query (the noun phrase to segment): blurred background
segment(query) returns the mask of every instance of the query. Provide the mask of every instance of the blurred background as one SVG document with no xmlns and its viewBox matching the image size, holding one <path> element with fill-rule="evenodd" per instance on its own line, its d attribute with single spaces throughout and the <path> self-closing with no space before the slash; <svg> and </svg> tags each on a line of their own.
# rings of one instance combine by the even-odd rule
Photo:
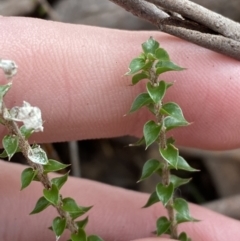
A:
<svg viewBox="0 0 240 241">
<path fill-rule="evenodd" d="M 112 139 L 79 141 L 75 142 L 45 144 L 44 147 L 51 159 L 55 159 L 64 163 L 71 163 L 71 175 L 90 179 L 113 185 L 143 192 L 152 192 L 155 186 L 159 181 L 158 176 L 153 176 L 149 179 L 140 183 L 136 183 L 140 176 L 142 167 L 145 161 L 150 158 L 158 157 L 158 150 L 156 146 L 151 147 L 146 151 L 141 147 L 127 147 L 129 143 L 137 141 L 132 137 L 121 137 Z M 201 170 L 201 172 L 191 173 L 179 172 L 179 176 L 186 178 L 191 177 L 194 179 L 187 185 L 182 187 L 177 190 L 177 195 L 183 197 L 192 202 L 207 206 L 212 209 L 237 219 L 240 219 L 240 184 L 240 150 L 229 151 L 225 152 L 209 152 L 184 148 L 180 148 L 180 153 L 189 163 L 193 167 Z M 46 19 L 63 22 L 90 25 L 121 29 L 136 30 L 148 30 L 155 29 L 155 27 L 144 21 L 133 16 L 108 0 L 8 0 L 0 0 L 0 15 L 7 16 L 25 16 Z M 193 1 L 236 21 L 240 22 L 240 4 L 239 0 L 195 0 Z M 17 154 L 12 161 L 26 163 L 20 154 Z"/>
</svg>

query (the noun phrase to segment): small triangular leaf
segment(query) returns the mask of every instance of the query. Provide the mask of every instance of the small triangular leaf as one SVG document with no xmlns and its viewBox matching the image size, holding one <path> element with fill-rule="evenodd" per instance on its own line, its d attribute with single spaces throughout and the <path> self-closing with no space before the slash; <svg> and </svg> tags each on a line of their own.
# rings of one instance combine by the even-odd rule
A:
<svg viewBox="0 0 240 241">
<path fill-rule="evenodd" d="M 17 136 L 15 135 L 5 135 L 3 138 L 2 143 L 3 147 L 5 150 L 7 154 L 9 161 L 14 154 L 15 154 L 18 149 L 19 140 Z"/>
<path fill-rule="evenodd" d="M 155 190 L 150 196 L 147 202 L 143 207 L 144 208 L 150 207 L 152 205 L 160 201 L 156 192 Z"/>
<path fill-rule="evenodd" d="M 24 169 L 21 175 L 21 190 L 22 190 L 28 186 L 29 186 L 32 181 L 36 175 L 37 174 L 37 170 L 33 170 L 30 166 L 29 168 Z"/>
<path fill-rule="evenodd" d="M 131 62 L 129 66 L 129 71 L 125 74 L 127 75 L 131 75 L 136 73 L 141 70 L 142 70 L 145 65 L 145 61 L 144 59 L 140 57 L 141 58 L 137 57 L 139 58 L 134 58 Z"/>
<path fill-rule="evenodd" d="M 140 81 L 144 79 L 147 79 L 148 77 L 148 75 L 146 73 L 142 72 L 141 73 L 135 74 L 132 78 L 132 84 L 134 85 L 138 83 Z"/>
<path fill-rule="evenodd" d="M 102 241 L 104 240 L 100 237 L 96 235 L 90 235 L 89 237 L 88 235 L 87 241 Z"/>
<path fill-rule="evenodd" d="M 132 113 L 138 110 L 144 106 L 149 105 L 147 104 L 153 103 L 153 102 L 148 93 L 142 93 L 138 95 L 133 102 L 133 103 L 130 109 L 129 113 Z"/>
<path fill-rule="evenodd" d="M 75 233 L 71 234 L 71 240 L 74 241 L 87 241 L 87 237 L 85 231 L 83 229 L 79 228 L 78 231 L 78 232 L 76 235 Z"/>
<path fill-rule="evenodd" d="M 162 100 L 166 92 L 166 83 L 164 81 L 160 81 L 158 86 L 153 86 L 149 81 L 147 84 L 147 90 L 149 95 L 154 102 L 155 103 L 157 104 L 158 103 Z"/>
<path fill-rule="evenodd" d="M 158 183 L 156 187 L 156 192 L 160 201 L 162 202 L 165 207 L 166 205 L 172 196 L 174 192 L 174 187 L 172 183 L 171 182 L 168 186 L 164 186 L 162 183 Z"/>
<path fill-rule="evenodd" d="M 53 178 L 51 181 L 52 184 L 55 184 L 59 191 L 63 185 L 64 185 L 68 178 L 69 172 L 66 173 L 66 174 L 60 177 Z"/>
<path fill-rule="evenodd" d="M 86 213 L 89 209 L 90 211 L 91 207 L 84 207 L 78 206 L 74 199 L 73 199 L 69 197 L 62 199 L 63 206 L 62 204 L 62 209 L 65 211 L 72 213 L 77 212 L 75 213 L 81 212 Z"/>
<path fill-rule="evenodd" d="M 161 60 L 155 65 L 156 71 L 156 73 L 159 75 L 165 72 L 172 71 L 180 71 L 185 69 L 183 68 L 178 66 L 172 62 L 170 61 L 161 61 Z"/>
<path fill-rule="evenodd" d="M 4 158 L 8 157 L 8 155 L 6 151 L 4 149 L 3 151 L 0 155 L 0 158 Z"/>
<path fill-rule="evenodd" d="M 173 145 L 172 144 L 168 144 L 166 149 L 164 149 L 160 148 L 160 153 L 161 155 L 165 160 L 166 161 L 172 166 L 176 168 L 175 169 L 177 168 L 179 153 L 179 150 Z"/>
<path fill-rule="evenodd" d="M 154 41 L 153 37 L 150 37 L 147 41 L 142 44 L 142 48 L 145 54 L 146 54 L 150 53 L 154 55 L 159 46 L 159 44 L 155 39 Z"/>
<path fill-rule="evenodd" d="M 78 221 L 74 222 L 77 224 L 78 228 L 80 228 L 84 229 L 88 222 L 88 217 L 85 218 L 85 219 Z"/>
<path fill-rule="evenodd" d="M 194 172 L 199 171 L 199 170 L 192 168 L 183 157 L 179 156 L 178 159 L 177 168 L 175 169 L 183 170 L 191 172 Z M 171 168 L 176 168 L 172 166 Z"/>
<path fill-rule="evenodd" d="M 160 217 L 157 221 L 157 236 L 159 236 L 166 233 L 170 227 L 171 223 L 166 217 Z"/>
<path fill-rule="evenodd" d="M 178 223 L 194 221 L 200 221 L 198 220 L 197 220 L 191 217 L 189 213 L 188 203 L 183 199 L 181 198 L 176 198 L 174 201 L 173 207 L 176 211 L 177 213 L 176 218 Z"/>
<path fill-rule="evenodd" d="M 52 224 L 52 228 L 57 238 L 59 238 L 62 234 L 64 231 L 66 227 L 66 220 L 65 218 L 57 217 L 55 218 L 54 219 Z"/>
<path fill-rule="evenodd" d="M 160 167 L 161 169 L 161 164 L 158 160 L 154 159 L 151 159 L 149 160 L 144 164 L 141 176 L 138 182 L 139 182 L 149 177 L 154 173 L 159 170 Z"/>
<path fill-rule="evenodd" d="M 155 53 L 155 57 L 159 60 L 166 61 L 170 61 L 170 58 L 167 52 L 167 51 L 162 48 L 158 48 Z"/>
<path fill-rule="evenodd" d="M 153 143 L 156 141 L 159 136 L 162 126 L 160 125 L 159 125 L 152 120 L 151 120 L 146 123 L 145 124 L 143 128 L 143 132 L 146 144 L 146 149 Z"/>
<path fill-rule="evenodd" d="M 181 241 L 191 241 L 190 237 L 189 239 L 186 233 L 184 232 L 180 233 L 180 235 L 178 236 L 178 240 Z"/>
<path fill-rule="evenodd" d="M 174 128 L 186 126 L 190 125 L 189 124 L 189 122 L 185 121 L 180 121 L 171 116 L 168 116 L 164 118 L 164 126 L 166 127 L 166 131 L 168 131 Z"/>
<path fill-rule="evenodd" d="M 51 205 L 51 204 L 46 198 L 42 196 L 42 197 L 39 198 L 33 210 L 30 214 L 35 214 L 40 212 L 47 208 L 47 207 Z"/>
<path fill-rule="evenodd" d="M 174 175 L 171 175 L 170 178 L 170 182 L 173 183 L 174 188 L 176 188 L 182 185 L 186 184 L 191 181 L 192 178 L 186 179 L 178 177 Z"/>
<path fill-rule="evenodd" d="M 50 172 L 54 172 L 64 169 L 69 166 L 71 165 L 67 165 L 52 159 L 50 159 L 49 158 L 48 163 L 47 165 L 44 165 L 44 173 L 46 174 Z"/>
<path fill-rule="evenodd" d="M 180 122 L 184 122 L 188 123 L 185 119 L 183 115 L 183 113 L 179 105 L 173 102 L 169 102 L 169 103 L 164 104 L 161 109 L 161 113 L 166 115 L 171 116 Z"/>
<path fill-rule="evenodd" d="M 39 146 L 35 146 L 29 149 L 27 155 L 28 153 L 28 156 L 29 160 L 30 160 L 35 163 L 38 164 L 42 165 L 46 165 L 48 163 L 48 159 L 45 151 Z"/>
<path fill-rule="evenodd" d="M 51 189 L 48 190 L 46 189 L 43 190 L 43 194 L 44 196 L 51 204 L 56 205 L 58 204 L 59 198 L 59 191 L 57 187 L 55 187 L 57 186 L 53 184 L 51 188 Z"/>
</svg>

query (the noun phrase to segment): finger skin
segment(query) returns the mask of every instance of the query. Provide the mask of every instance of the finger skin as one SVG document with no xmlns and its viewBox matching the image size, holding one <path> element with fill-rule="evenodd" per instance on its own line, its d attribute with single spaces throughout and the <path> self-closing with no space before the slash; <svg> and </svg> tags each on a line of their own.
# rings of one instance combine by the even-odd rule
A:
<svg viewBox="0 0 240 241">
<path fill-rule="evenodd" d="M 106 241 L 122 241 L 140 239 L 154 236 L 152 233 L 155 229 L 155 223 L 158 217 L 167 214 L 160 203 L 156 204 L 149 208 L 141 209 L 148 199 L 149 195 L 126 190 L 119 188 L 87 180 L 74 178 L 70 178 L 61 191 L 62 197 L 73 197 L 79 205 L 84 206 L 95 205 L 89 213 L 89 223 L 87 227 L 87 234 L 99 234 Z M 20 165 L 3 162 L 0 162 L 1 169 L 0 182 L 1 203 L 0 208 L 0 240 L 9 241 L 16 240 L 20 241 L 31 240 L 37 241 L 48 240 L 54 240 L 54 234 L 46 228 L 51 225 L 52 220 L 57 216 L 56 212 L 51 206 L 39 214 L 32 215 L 28 215 L 33 209 L 42 192 L 42 187 L 39 182 L 34 182 L 28 187 L 20 192 L 20 174 L 25 167 Z M 190 212 L 192 216 L 203 221 L 195 223 L 188 223 L 179 225 L 179 231 L 186 231 L 191 238 L 195 241 L 211 241 L 216 240 L 220 241 L 233 240 L 237 240 L 240 236 L 239 221 L 228 218 L 198 206 L 194 205 L 190 205 Z M 66 240 L 69 234 L 67 231 L 62 240 Z"/>
<path fill-rule="evenodd" d="M 130 135 L 141 136 L 143 123 L 149 118 L 149 114 L 144 109 L 137 113 L 124 117 L 128 111 L 134 98 L 145 88 L 143 83 L 134 87 L 130 86 L 131 78 L 124 75 L 131 60 L 141 52 L 141 44 L 151 36 L 158 40 L 165 49 L 170 53 L 171 59 L 179 65 L 188 69 L 181 72 L 170 72 L 163 75 L 164 80 L 175 81 L 175 85 L 170 89 L 166 99 L 180 104 L 188 121 L 193 123 L 192 125 L 172 132 L 178 144 L 207 149 L 227 149 L 239 147 L 240 141 L 238 131 L 240 127 L 240 100 L 240 84 L 240 65 L 237 61 L 159 32 L 144 32 L 124 31 L 77 25 L 59 23 L 34 19 L 1 17 L 0 22 L 1 40 L 1 57 L 15 60 L 19 67 L 18 75 L 14 79 L 14 85 L 6 97 L 8 106 L 19 105 L 25 100 L 41 108 L 43 115 L 45 132 L 36 135 L 33 140 L 37 142 L 46 142 Z M 5 80 L 1 74 L 0 79 L 2 84 Z"/>
</svg>

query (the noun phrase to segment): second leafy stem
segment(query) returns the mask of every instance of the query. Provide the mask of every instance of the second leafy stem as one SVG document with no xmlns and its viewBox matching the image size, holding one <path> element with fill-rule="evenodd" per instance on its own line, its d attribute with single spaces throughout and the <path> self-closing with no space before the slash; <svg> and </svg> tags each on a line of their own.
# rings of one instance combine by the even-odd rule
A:
<svg viewBox="0 0 240 241">
<path fill-rule="evenodd" d="M 192 179 L 184 179 L 171 174 L 171 169 L 190 171 L 198 171 L 188 165 L 185 159 L 179 155 L 179 151 L 174 144 L 175 140 L 171 137 L 167 138 L 166 134 L 170 129 L 190 125 L 185 119 L 179 105 L 173 102 L 164 103 L 164 97 L 167 91 L 173 84 L 159 79 L 160 74 L 169 71 L 179 71 L 183 69 L 172 62 L 167 52 L 158 45 L 160 44 L 151 37 L 142 45 L 143 52 L 137 57 L 130 62 L 128 75 L 133 75 L 132 80 L 132 84 L 134 85 L 145 79 L 149 80 L 146 84 L 146 92 L 139 94 L 134 101 L 129 112 L 132 113 L 144 106 L 155 116 L 155 121 L 151 120 L 147 121 L 143 128 L 143 137 L 136 143 L 131 146 L 146 143 L 146 149 L 156 141 L 159 149 L 159 159 L 150 159 L 144 164 L 140 181 L 150 177 L 153 173 L 157 173 L 161 177 L 161 182 L 157 184 L 156 189 L 150 196 L 149 199 L 144 207 L 148 207 L 158 202 L 162 202 L 168 212 L 168 217 L 163 216 L 158 219 L 156 225 L 156 234 L 159 236 L 163 234 L 169 234 L 171 238 L 183 241 L 191 241 L 185 232 L 178 234 L 177 225 L 183 222 L 198 221 L 190 216 L 187 202 L 182 198 L 175 198 L 174 193 L 176 188 L 187 183 Z"/>
</svg>

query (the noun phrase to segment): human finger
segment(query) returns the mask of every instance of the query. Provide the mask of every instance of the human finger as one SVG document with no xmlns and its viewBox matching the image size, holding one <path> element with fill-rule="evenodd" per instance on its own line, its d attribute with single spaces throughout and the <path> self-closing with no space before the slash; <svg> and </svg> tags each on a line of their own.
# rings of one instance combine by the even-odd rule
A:
<svg viewBox="0 0 240 241">
<path fill-rule="evenodd" d="M 34 140 L 42 142 L 48 142 L 129 135 L 141 136 L 142 126 L 149 116 L 145 110 L 127 117 L 123 117 L 128 111 L 133 100 L 138 93 L 144 91 L 144 83 L 138 86 L 130 87 L 130 77 L 123 76 L 131 59 L 138 55 L 141 50 L 139 46 L 151 36 L 158 40 L 169 53 L 173 61 L 186 68 L 186 71 L 168 73 L 163 76 L 166 80 L 177 82 L 170 90 L 167 98 L 180 104 L 188 120 L 194 123 L 190 126 L 173 132 L 179 144 L 195 147 L 211 149 L 226 149 L 238 147 L 240 143 L 237 131 L 240 127 L 240 113 L 236 111 L 240 106 L 239 95 L 240 87 L 239 83 L 240 71 L 239 62 L 168 35 L 158 32 L 146 32 L 123 31 L 93 27 L 60 23 L 26 18 L 11 18 L 1 17 L 0 21 L 1 39 L 1 57 L 8 58 L 15 60 L 19 67 L 19 73 L 14 79 L 14 85 L 7 97 L 7 104 L 12 105 L 20 105 L 23 99 L 42 109 L 45 129 L 45 133 L 37 135 Z"/>
<path fill-rule="evenodd" d="M 61 190 L 62 197 L 73 197 L 79 205 L 84 206 L 94 205 L 89 214 L 89 222 L 87 229 L 87 234 L 98 234 L 106 240 L 113 240 L 122 241 L 153 237 L 153 231 L 156 229 L 155 224 L 158 217 L 166 215 L 166 211 L 160 203 L 154 205 L 149 208 L 144 209 L 140 208 L 147 202 L 149 195 L 107 185 L 87 180 L 74 178 L 70 178 Z M 38 214 L 29 216 L 28 214 L 32 211 L 35 204 L 38 199 L 42 194 L 42 187 L 38 182 L 34 182 L 27 188 L 20 192 L 20 174 L 25 167 L 23 166 L 4 162 L 0 162 L 1 165 L 0 186 L 1 200 L 0 211 L 1 209 L 0 224 L 0 239 L 5 241 L 16 240 L 22 241 L 29 240 L 33 240 L 37 241 L 53 239 L 53 233 L 47 229 L 51 224 L 51 220 L 57 216 L 56 211 L 51 207 Z M 194 240 L 199 241 L 209 241 L 216 240 L 220 241 L 233 240 L 240 236 L 239 221 L 226 217 L 196 205 L 190 205 L 190 212 L 193 217 L 202 221 L 195 223 L 187 223 L 179 225 L 179 232 L 184 231 Z M 68 233 L 62 237 L 67 239 Z"/>
</svg>

